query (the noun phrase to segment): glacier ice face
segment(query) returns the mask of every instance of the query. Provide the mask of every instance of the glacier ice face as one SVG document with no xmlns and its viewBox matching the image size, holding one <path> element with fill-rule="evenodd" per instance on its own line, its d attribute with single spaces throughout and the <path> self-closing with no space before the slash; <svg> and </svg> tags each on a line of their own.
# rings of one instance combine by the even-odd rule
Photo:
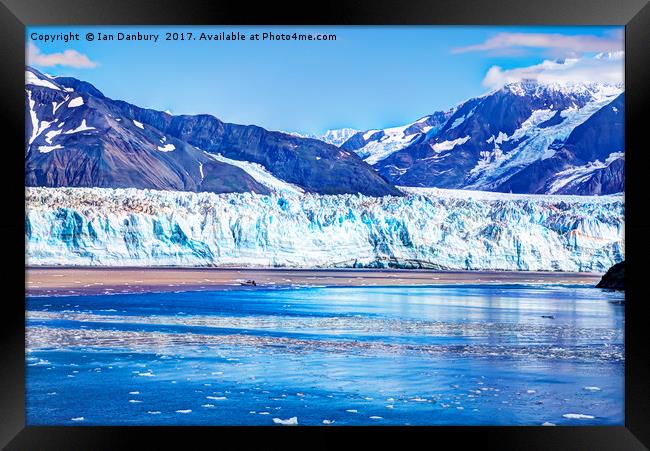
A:
<svg viewBox="0 0 650 451">
<path fill-rule="evenodd" d="M 624 197 L 540 196 L 429 189 L 405 188 L 406 197 L 371 197 L 359 195 L 328 195 L 280 193 L 261 195 L 250 193 L 223 194 L 99 188 L 26 188 L 26 256 L 28 265 L 194 266 L 329 267 L 420 267 L 445 269 L 603 271 L 624 258 Z"/>
</svg>

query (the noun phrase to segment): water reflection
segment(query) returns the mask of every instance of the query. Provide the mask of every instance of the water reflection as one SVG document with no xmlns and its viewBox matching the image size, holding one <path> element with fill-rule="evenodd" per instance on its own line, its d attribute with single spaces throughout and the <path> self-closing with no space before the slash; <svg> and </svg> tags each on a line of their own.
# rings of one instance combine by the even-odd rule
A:
<svg viewBox="0 0 650 451">
<path fill-rule="evenodd" d="M 296 415 L 300 424 L 400 424 L 623 424 L 624 306 L 613 302 L 622 300 L 622 294 L 583 287 L 479 285 L 469 286 L 271 289 L 65 297 L 36 297 L 27 299 L 28 386 L 28 417 L 30 424 L 66 424 L 82 416 L 87 424 L 272 424 L 275 413 L 285 419 Z"/>
</svg>

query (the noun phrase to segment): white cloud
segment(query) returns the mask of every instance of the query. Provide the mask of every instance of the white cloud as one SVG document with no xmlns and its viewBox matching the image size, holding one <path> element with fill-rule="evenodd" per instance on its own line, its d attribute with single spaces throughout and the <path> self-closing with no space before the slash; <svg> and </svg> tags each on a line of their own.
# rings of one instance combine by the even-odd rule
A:
<svg viewBox="0 0 650 451">
<path fill-rule="evenodd" d="M 504 70 L 498 66 L 492 66 L 485 75 L 483 85 L 492 89 L 497 89 L 508 83 L 526 80 L 533 80 L 543 83 L 558 83 L 562 84 L 592 82 L 599 82 L 617 84 L 624 82 L 624 54 L 621 50 L 613 53 L 599 54 L 594 57 L 576 58 L 556 61 L 546 60 L 539 64 L 531 66 Z"/>
<path fill-rule="evenodd" d="M 90 59 L 89 57 L 75 50 L 70 49 L 60 53 L 43 54 L 37 46 L 30 42 L 28 45 L 27 54 L 27 61 L 29 65 L 35 65 L 43 67 L 60 66 L 66 66 L 76 68 L 95 68 L 98 64 Z"/>
<path fill-rule="evenodd" d="M 532 48 L 547 49 L 552 56 L 578 56 L 585 53 L 606 52 L 623 51 L 623 36 L 621 30 L 616 30 L 603 37 L 588 35 L 567 35 L 555 33 L 513 33 L 505 32 L 496 34 L 482 43 L 453 49 L 452 53 L 462 53 L 479 51 L 502 52 L 508 53 L 518 49 Z"/>
</svg>

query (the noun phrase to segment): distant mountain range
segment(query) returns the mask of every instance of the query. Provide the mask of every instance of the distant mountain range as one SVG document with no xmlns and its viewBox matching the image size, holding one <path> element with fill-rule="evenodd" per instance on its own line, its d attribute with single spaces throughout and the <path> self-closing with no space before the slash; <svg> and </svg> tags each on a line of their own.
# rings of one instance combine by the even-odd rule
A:
<svg viewBox="0 0 650 451">
<path fill-rule="evenodd" d="M 352 136 L 358 133 L 360 131 L 350 128 L 344 128 L 340 129 L 328 130 L 324 133 L 319 135 L 315 134 L 304 134 L 296 132 L 288 132 L 289 134 L 300 137 L 316 139 L 320 140 L 324 142 L 338 146 L 342 145 L 345 142 Z"/>
<path fill-rule="evenodd" d="M 211 115 L 173 115 L 110 99 L 89 83 L 69 77 L 49 77 L 30 67 L 26 68 L 26 186 L 134 188 L 203 192 L 253 192 L 261 194 L 282 191 L 309 192 L 323 194 L 359 193 L 371 196 L 402 195 L 397 186 L 452 188 L 518 193 L 599 195 L 624 192 L 624 87 L 604 84 L 551 85 L 532 82 L 513 83 L 442 112 L 437 112 L 400 127 L 363 131 L 348 129 L 334 130 L 318 137 L 271 131 L 260 127 L 226 123 Z"/>
</svg>

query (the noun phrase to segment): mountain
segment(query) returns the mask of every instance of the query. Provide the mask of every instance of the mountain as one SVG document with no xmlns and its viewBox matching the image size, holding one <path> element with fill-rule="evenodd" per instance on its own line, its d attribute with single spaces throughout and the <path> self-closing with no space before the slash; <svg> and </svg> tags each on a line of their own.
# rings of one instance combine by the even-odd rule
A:
<svg viewBox="0 0 650 451">
<path fill-rule="evenodd" d="M 353 195 L 277 194 L 258 196 L 248 193 L 223 194 L 95 188 L 27 188 L 26 256 L 28 265 L 189 266 L 328 267 L 379 267 L 484 270 L 604 271 L 624 258 L 624 196 L 545 196 L 411 188 L 401 197 L 392 196 L 376 197 Z"/>
<path fill-rule="evenodd" d="M 326 194 L 359 193 L 374 196 L 402 194 L 355 154 L 315 139 L 306 139 L 257 127 L 226 123 L 211 115 L 192 115 L 174 116 L 163 112 L 141 108 L 123 101 L 109 99 L 89 83 L 69 77 L 49 77 L 28 66 L 26 73 L 26 186 L 134 188 L 220 193 L 248 191 L 266 195 L 278 188 Z"/>
<path fill-rule="evenodd" d="M 384 129 L 375 129 L 362 132 L 358 132 L 345 141 L 340 147 L 347 150 L 353 151 L 370 164 L 375 164 L 392 154 L 400 150 L 409 146 L 425 140 L 428 134 L 433 135 L 438 132 L 443 125 L 447 122 L 452 112 L 437 112 L 431 115 L 423 117 L 415 122 L 403 126 Z"/>
<path fill-rule="evenodd" d="M 303 134 L 295 132 L 289 132 L 288 134 L 300 137 L 307 138 L 317 139 L 326 143 L 334 145 L 338 147 L 346 141 L 352 136 L 359 131 L 351 128 L 342 128 L 340 129 L 331 129 L 320 135 L 314 134 Z"/>
<path fill-rule="evenodd" d="M 624 94 L 620 94 L 612 101 L 597 111 L 581 124 L 575 127 L 563 143 L 555 146 L 556 150 L 552 156 L 536 161 L 498 186 L 497 191 L 504 191 L 559 194 L 572 194 L 597 195 L 624 192 Z"/>
<path fill-rule="evenodd" d="M 274 192 L 307 192 L 325 194 L 403 195 L 398 187 L 431 187 L 518 193 L 600 195 L 624 192 L 624 94 L 622 86 L 596 83 L 553 84 L 530 81 L 512 83 L 479 97 L 472 98 L 447 111 L 436 112 L 403 126 L 363 131 L 349 129 L 331 130 L 319 137 L 265 130 L 257 126 L 226 123 L 211 115 L 173 115 L 108 98 L 88 82 L 69 77 L 48 77 L 29 67 L 26 71 L 26 186 L 133 188 L 217 193 L 244 192 L 267 194 Z"/>
<path fill-rule="evenodd" d="M 528 81 L 509 84 L 483 96 L 471 99 L 445 113 L 439 112 L 406 126 L 357 133 L 340 147 L 355 151 L 388 180 L 396 185 L 526 193 L 604 194 L 622 192 L 624 179 L 624 94 L 621 86 L 594 83 L 550 84 Z"/>
</svg>

